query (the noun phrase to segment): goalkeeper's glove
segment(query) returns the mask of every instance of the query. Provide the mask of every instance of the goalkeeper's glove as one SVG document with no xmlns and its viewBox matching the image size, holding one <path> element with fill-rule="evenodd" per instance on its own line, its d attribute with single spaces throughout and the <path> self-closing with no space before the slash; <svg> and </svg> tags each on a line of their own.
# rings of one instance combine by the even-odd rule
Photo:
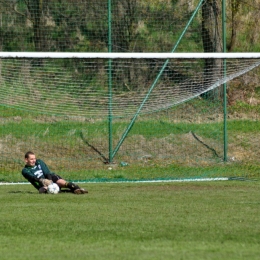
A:
<svg viewBox="0 0 260 260">
<path fill-rule="evenodd" d="M 52 180 L 40 178 L 42 179 L 39 180 L 40 184 L 41 182 L 43 186 L 46 187 L 53 183 Z"/>
</svg>

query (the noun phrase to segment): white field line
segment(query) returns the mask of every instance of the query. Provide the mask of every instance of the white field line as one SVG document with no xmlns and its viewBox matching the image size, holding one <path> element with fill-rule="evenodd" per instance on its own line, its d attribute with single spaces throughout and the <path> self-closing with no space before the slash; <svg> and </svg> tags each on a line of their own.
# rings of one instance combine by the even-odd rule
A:
<svg viewBox="0 0 260 260">
<path fill-rule="evenodd" d="M 74 182 L 77 183 L 86 183 L 91 184 L 91 183 L 95 184 L 100 183 L 160 183 L 179 182 L 195 182 L 214 181 L 226 181 L 230 179 L 227 177 L 221 177 L 219 178 L 205 178 L 193 179 L 191 178 L 187 179 L 163 180 L 136 180 L 130 181 L 132 180 L 111 181 L 86 181 Z M 9 185 L 26 185 L 31 183 L 23 182 L 0 182 L 0 186 Z"/>
</svg>

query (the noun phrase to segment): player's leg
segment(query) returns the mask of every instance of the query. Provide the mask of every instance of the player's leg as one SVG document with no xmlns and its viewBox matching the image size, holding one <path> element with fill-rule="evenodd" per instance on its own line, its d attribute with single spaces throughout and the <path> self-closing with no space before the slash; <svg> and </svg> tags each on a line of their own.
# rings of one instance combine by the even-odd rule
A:
<svg viewBox="0 0 260 260">
<path fill-rule="evenodd" d="M 83 194 L 88 193 L 88 191 L 82 188 L 81 188 L 76 184 L 72 182 L 68 182 L 63 179 L 58 179 L 56 183 L 61 187 L 64 188 L 68 188 L 73 192 L 76 194 Z"/>
<path fill-rule="evenodd" d="M 88 193 L 88 191 L 82 188 L 81 188 L 76 184 L 72 182 L 68 182 L 61 177 L 61 176 L 54 174 L 53 173 L 52 180 L 53 182 L 59 185 L 60 188 L 69 188 L 73 193 L 78 194 L 83 194 Z"/>
</svg>

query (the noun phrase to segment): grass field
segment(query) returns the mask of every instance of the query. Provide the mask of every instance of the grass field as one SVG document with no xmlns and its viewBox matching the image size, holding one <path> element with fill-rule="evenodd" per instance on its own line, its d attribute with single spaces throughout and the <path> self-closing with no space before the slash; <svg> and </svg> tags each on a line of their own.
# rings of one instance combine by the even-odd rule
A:
<svg viewBox="0 0 260 260">
<path fill-rule="evenodd" d="M 223 147 L 217 134 L 222 127 L 221 123 L 205 122 L 175 122 L 155 119 L 150 121 L 137 122 L 121 152 L 130 157 L 138 151 L 142 155 L 150 151 L 158 153 L 160 157 L 136 162 L 128 160 L 128 166 L 124 167 L 120 166 L 121 156 L 117 164 L 112 164 L 112 170 L 108 169 L 110 165 L 102 164 L 92 168 L 92 150 L 83 142 L 79 134 L 82 129 L 92 137 L 93 142 L 100 150 L 105 152 L 106 124 L 97 121 L 95 124 L 72 121 L 69 125 L 67 120 L 25 114 L 21 111 L 0 108 L 2 126 L 1 131 L 0 146 L 2 153 L 0 168 L 1 173 L 0 182 L 25 182 L 20 172 L 24 164 L 23 157 L 25 152 L 31 149 L 50 166 L 51 170 L 59 174 L 67 180 L 87 180 L 81 186 L 89 190 L 89 194 L 80 196 L 69 193 L 63 193 L 56 195 L 41 195 L 30 185 L 25 184 L 7 185 L 0 185 L 1 212 L 0 217 L 0 260 L 10 260 L 89 259 L 99 260 L 136 259 L 145 260 L 172 259 L 199 260 L 203 259 L 218 260 L 260 259 L 260 201 L 259 128 L 258 111 L 254 120 L 231 120 L 228 125 L 229 135 L 229 157 L 234 159 L 224 163 L 213 156 L 211 150 L 196 142 L 191 150 L 192 137 L 189 133 L 194 132 L 211 147 Z M 245 181 L 191 182 L 132 183 L 119 183 L 119 181 L 184 179 L 185 178 L 207 178 L 228 177 L 239 178 Z M 117 122 L 114 126 L 118 129 L 124 129 L 125 123 Z M 201 160 L 191 157 L 199 152 Z M 171 158 L 164 151 L 167 146 Z M 115 138 L 122 135 L 115 133 Z"/>
<path fill-rule="evenodd" d="M 68 193 L 61 193 L 57 195 L 39 195 L 31 185 L 16 185 L 0 186 L 1 213 L 0 218 L 0 252 L 1 260 L 52 259 L 159 259 L 251 259 L 260 259 L 260 224 L 259 220 L 260 208 L 260 186 L 258 181 L 223 181 L 219 182 L 165 183 L 117 183 L 81 184 L 90 191 L 88 195 L 76 195 Z"/>
</svg>

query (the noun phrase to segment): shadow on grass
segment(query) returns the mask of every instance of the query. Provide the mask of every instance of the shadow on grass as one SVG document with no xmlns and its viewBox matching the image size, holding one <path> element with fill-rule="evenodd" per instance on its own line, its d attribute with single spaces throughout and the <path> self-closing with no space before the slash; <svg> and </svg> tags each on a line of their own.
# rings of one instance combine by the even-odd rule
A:
<svg viewBox="0 0 260 260">
<path fill-rule="evenodd" d="M 35 194 L 35 192 L 31 191 L 21 191 L 17 190 L 19 191 L 9 191 L 6 193 L 10 193 L 17 194 L 15 193 L 28 194 Z"/>
<path fill-rule="evenodd" d="M 20 194 L 40 194 L 36 192 L 38 191 L 33 192 L 35 191 L 24 191 L 18 190 L 16 191 L 9 191 L 6 193 L 17 194 L 19 193 Z M 74 194 L 71 190 L 67 189 L 61 189 L 59 193 L 72 193 Z M 45 194 L 44 192 L 43 194 Z"/>
</svg>

